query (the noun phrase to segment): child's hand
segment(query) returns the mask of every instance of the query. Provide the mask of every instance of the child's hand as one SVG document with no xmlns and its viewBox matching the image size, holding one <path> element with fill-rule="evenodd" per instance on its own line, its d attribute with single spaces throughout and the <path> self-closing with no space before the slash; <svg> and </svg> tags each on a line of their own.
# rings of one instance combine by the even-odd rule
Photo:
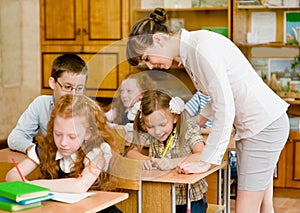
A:
<svg viewBox="0 0 300 213">
<path fill-rule="evenodd" d="M 188 174 L 193 173 L 202 173 L 208 171 L 208 170 L 211 166 L 211 164 L 206 162 L 200 161 L 195 161 L 191 162 L 185 161 L 177 166 L 177 168 L 176 168 L 178 173 Z"/>
<path fill-rule="evenodd" d="M 168 170 L 176 168 L 176 167 L 180 161 L 176 159 L 170 159 L 166 158 L 160 159 L 156 158 L 152 160 L 154 161 L 153 165 L 154 163 L 158 169 L 163 170 Z"/>
<path fill-rule="evenodd" d="M 151 170 L 155 168 L 156 166 L 153 161 L 153 158 L 152 158 L 148 160 L 143 160 L 143 164 L 142 165 L 144 170 Z"/>
</svg>

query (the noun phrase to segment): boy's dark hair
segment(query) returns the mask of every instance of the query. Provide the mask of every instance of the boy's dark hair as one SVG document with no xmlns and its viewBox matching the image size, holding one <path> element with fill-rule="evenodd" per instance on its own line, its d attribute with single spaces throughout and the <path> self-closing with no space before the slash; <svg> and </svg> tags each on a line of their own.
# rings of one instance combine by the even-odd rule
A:
<svg viewBox="0 0 300 213">
<path fill-rule="evenodd" d="M 61 73 L 68 72 L 79 74 L 86 75 L 86 79 L 88 75 L 88 70 L 87 66 L 85 62 L 82 58 L 75 54 L 64 54 L 60 56 L 59 56 L 54 60 L 52 64 L 52 68 L 51 77 L 52 77 L 56 80 L 63 75 Z"/>
</svg>

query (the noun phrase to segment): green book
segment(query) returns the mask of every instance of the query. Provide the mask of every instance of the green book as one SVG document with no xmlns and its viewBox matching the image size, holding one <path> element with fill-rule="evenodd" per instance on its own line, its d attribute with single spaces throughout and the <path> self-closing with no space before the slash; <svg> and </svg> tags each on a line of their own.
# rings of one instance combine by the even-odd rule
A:
<svg viewBox="0 0 300 213">
<path fill-rule="evenodd" d="M 50 189 L 32 184 L 24 182 L 18 181 L 14 181 L 12 182 L 1 182 L 0 185 L 0 196 L 14 201 L 17 202 L 34 198 L 41 197 L 49 195 Z"/>
<path fill-rule="evenodd" d="M 40 202 L 33 203 L 28 205 L 21 205 L 11 200 L 1 197 L 0 198 L 0 209 L 7 211 L 14 212 L 28 209 L 42 206 L 42 203 Z"/>
</svg>

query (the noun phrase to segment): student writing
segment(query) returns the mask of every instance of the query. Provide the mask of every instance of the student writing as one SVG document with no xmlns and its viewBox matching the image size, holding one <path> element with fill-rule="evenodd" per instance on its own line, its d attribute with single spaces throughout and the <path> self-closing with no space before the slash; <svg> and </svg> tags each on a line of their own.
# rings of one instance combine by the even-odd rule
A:
<svg viewBox="0 0 300 213">
<path fill-rule="evenodd" d="M 107 121 L 104 113 L 96 102 L 85 96 L 68 94 L 63 96 L 58 100 L 51 114 L 47 129 L 46 136 L 37 136 L 37 143 L 30 147 L 27 154 L 29 157 L 18 164 L 20 171 L 25 177 L 37 168 L 39 168 L 41 175 L 40 179 L 27 181 L 34 184 L 48 188 L 52 191 L 74 193 L 83 193 L 90 189 L 107 190 L 114 189 L 113 182 L 107 172 L 113 150 L 117 150 L 112 131 L 107 125 Z M 11 181 L 20 180 L 20 177 L 15 167 L 6 174 L 6 181 Z M 115 206 L 110 208 L 119 212 Z M 104 212 L 110 212 L 108 209 Z"/>
<path fill-rule="evenodd" d="M 143 169 L 152 169 L 157 168 L 161 170 L 167 170 L 176 168 L 179 163 L 186 160 L 193 161 L 199 161 L 201 155 L 204 148 L 204 141 L 201 135 L 199 125 L 191 120 L 186 120 L 187 116 L 184 110 L 184 102 L 178 97 L 170 97 L 167 93 L 156 90 L 148 90 L 150 91 L 145 91 L 135 118 L 134 127 L 134 140 L 126 155 L 128 157 L 143 160 Z M 200 181 L 192 185 L 191 196 L 192 203 L 191 208 L 192 212 L 206 212 L 207 206 L 205 194 L 207 190 L 207 182 L 202 178 Z M 176 212 L 186 212 L 186 198 L 185 194 L 186 188 L 186 184 L 176 186 Z M 149 145 L 149 156 L 144 155 L 140 152 L 143 145 Z"/>
</svg>

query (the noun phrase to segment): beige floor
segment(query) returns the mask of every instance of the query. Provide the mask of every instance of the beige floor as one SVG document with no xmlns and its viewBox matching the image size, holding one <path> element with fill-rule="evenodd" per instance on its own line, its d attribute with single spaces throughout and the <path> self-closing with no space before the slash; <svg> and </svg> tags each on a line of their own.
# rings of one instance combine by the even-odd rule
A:
<svg viewBox="0 0 300 213">
<path fill-rule="evenodd" d="M 275 213 L 300 213 L 300 199 L 294 198 L 278 197 L 274 197 L 273 202 Z M 235 208 L 235 200 L 231 200 L 230 213 L 235 213 L 234 206 Z"/>
</svg>

